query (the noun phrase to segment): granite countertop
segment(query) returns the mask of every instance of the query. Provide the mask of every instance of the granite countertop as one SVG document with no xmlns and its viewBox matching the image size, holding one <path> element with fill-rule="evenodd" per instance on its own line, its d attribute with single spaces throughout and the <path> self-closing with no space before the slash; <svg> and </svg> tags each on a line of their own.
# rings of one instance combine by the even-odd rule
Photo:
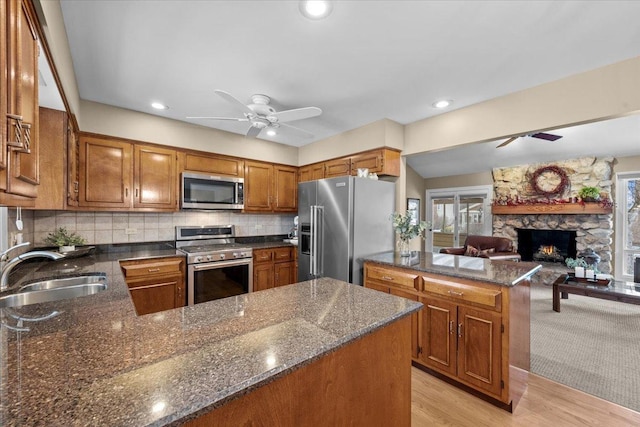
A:
<svg viewBox="0 0 640 427">
<path fill-rule="evenodd" d="M 518 262 L 507 260 L 491 260 L 486 258 L 426 252 L 413 251 L 409 257 L 402 257 L 396 252 L 387 252 L 364 257 L 362 261 L 369 261 L 381 264 L 411 269 L 429 273 L 440 274 L 449 276 L 483 281 L 505 286 L 513 286 L 534 274 L 541 268 L 540 264 L 529 262 Z"/>
<path fill-rule="evenodd" d="M 137 317 L 117 260 L 154 256 L 173 256 L 172 249 L 139 250 L 101 253 L 73 260 L 25 262 L 12 277 L 12 288 L 40 278 L 64 274 L 103 272 L 108 275 L 108 289 L 97 294 L 74 299 L 0 310 L 2 349 L 0 356 L 0 424 L 10 426 L 36 425 L 65 426 L 105 425 L 112 426 L 158 426 L 179 424 L 222 405 L 233 398 L 294 370 L 349 342 L 420 309 L 419 303 L 330 279 L 321 279 Z"/>
</svg>

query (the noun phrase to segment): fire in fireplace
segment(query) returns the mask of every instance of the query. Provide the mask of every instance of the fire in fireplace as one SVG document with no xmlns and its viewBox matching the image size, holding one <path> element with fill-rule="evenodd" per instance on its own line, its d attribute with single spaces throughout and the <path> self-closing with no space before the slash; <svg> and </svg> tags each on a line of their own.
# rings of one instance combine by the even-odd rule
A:
<svg viewBox="0 0 640 427">
<path fill-rule="evenodd" d="M 576 258 L 576 231 L 556 230 L 517 229 L 518 237 L 518 250 L 523 261 L 551 262 L 556 263 L 563 263 L 567 257 Z"/>
</svg>

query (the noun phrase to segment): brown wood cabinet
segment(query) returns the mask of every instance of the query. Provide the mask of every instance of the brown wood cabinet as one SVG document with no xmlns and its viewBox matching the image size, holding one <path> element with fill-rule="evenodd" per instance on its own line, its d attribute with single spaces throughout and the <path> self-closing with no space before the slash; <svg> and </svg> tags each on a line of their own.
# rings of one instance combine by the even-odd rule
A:
<svg viewBox="0 0 640 427">
<path fill-rule="evenodd" d="M 139 260 L 121 261 L 120 264 L 128 286 L 130 294 L 138 315 L 148 314 L 185 306 L 186 301 L 185 284 L 185 261 L 183 257 L 170 257 L 166 258 L 151 258 Z"/>
<path fill-rule="evenodd" d="M 513 408 L 519 400 L 526 387 L 529 364 L 529 281 L 511 287 L 498 285 L 477 280 L 464 279 L 428 273 L 410 269 L 365 262 L 364 286 L 374 289 L 422 302 L 424 307 L 412 321 L 412 353 L 414 365 L 424 368 L 430 372 L 479 391 L 508 409 Z"/>
<path fill-rule="evenodd" d="M 35 200 L 35 209 L 64 210 L 66 206 L 66 180 L 67 176 L 64 172 L 67 166 L 68 121 L 66 112 L 41 107 L 39 113 L 40 127 L 40 135 L 39 139 L 40 149 L 40 172 L 41 180 L 38 190 L 38 196 Z"/>
<path fill-rule="evenodd" d="M 254 274 L 253 281 L 253 290 L 258 291 L 280 286 L 291 284 L 296 282 L 297 274 L 294 252 L 295 247 L 288 246 L 284 247 L 257 249 L 253 249 L 253 270 Z"/>
<path fill-rule="evenodd" d="M 173 211 L 178 210 L 178 195 L 177 154 L 176 150 L 136 144 L 134 154 L 134 195 L 133 204 L 134 208 Z"/>
<path fill-rule="evenodd" d="M 177 151 L 152 145 L 135 144 L 127 140 L 82 134 L 79 143 L 79 197 L 78 206 L 82 208 L 118 210 L 174 211 L 178 209 Z"/>
<path fill-rule="evenodd" d="M 0 20 L 3 29 L 0 38 L 0 56 L 2 67 L 0 87 L 0 112 L 2 119 L 0 165 L 0 204 L 23 206 L 33 206 L 39 182 L 39 153 L 38 60 L 39 50 L 38 46 L 37 19 L 30 1 L 24 0 L 6 0 L 0 8 Z"/>
<path fill-rule="evenodd" d="M 275 165 L 268 163 L 246 160 L 245 163 L 244 183 L 245 201 L 245 212 L 297 212 L 297 168 L 283 165 Z"/>
<path fill-rule="evenodd" d="M 381 148 L 329 160 L 301 167 L 299 171 L 299 182 L 349 175 L 357 175 L 358 168 L 367 168 L 369 172 L 384 176 L 400 176 L 400 152 L 394 149 L 385 148 Z"/>
<path fill-rule="evenodd" d="M 317 163 L 305 166 L 299 168 L 299 182 L 303 182 L 321 179 L 325 178 L 324 173 L 325 165 L 323 161 L 322 163 Z"/>
<path fill-rule="evenodd" d="M 185 171 L 208 173 L 218 175 L 232 176 L 240 178 L 244 177 L 244 161 L 240 159 L 212 154 L 204 154 L 189 152 L 185 153 L 184 168 Z"/>
</svg>

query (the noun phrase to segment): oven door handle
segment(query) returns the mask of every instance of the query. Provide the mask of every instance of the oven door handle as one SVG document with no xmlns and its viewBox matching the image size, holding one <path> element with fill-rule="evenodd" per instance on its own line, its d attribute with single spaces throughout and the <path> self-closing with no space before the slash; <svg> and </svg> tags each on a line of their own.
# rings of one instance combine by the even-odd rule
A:
<svg viewBox="0 0 640 427">
<path fill-rule="evenodd" d="M 208 263 L 192 265 L 194 271 L 200 270 L 211 269 L 230 266 L 239 265 L 244 265 L 252 263 L 252 258 L 245 258 L 243 259 L 237 259 L 225 261 L 210 262 Z"/>
</svg>

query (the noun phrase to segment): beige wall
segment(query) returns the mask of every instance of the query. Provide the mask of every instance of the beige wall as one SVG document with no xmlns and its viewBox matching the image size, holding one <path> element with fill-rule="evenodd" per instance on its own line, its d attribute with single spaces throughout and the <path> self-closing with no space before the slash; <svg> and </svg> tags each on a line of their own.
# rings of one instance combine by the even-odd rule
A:
<svg viewBox="0 0 640 427">
<path fill-rule="evenodd" d="M 582 123 L 616 117 L 640 111 L 640 57 L 631 59 L 518 92 L 409 124 L 405 128 L 405 138 L 404 155 L 447 148 L 473 142 L 486 141 L 520 135 L 534 131 L 554 129 Z"/>
<path fill-rule="evenodd" d="M 615 162 L 613 167 L 614 173 L 627 172 L 636 172 L 640 171 L 640 155 L 636 156 L 633 156 L 617 158 Z"/>
<path fill-rule="evenodd" d="M 246 158 L 287 164 L 297 166 L 297 148 L 281 144 L 246 137 L 232 133 L 199 126 L 179 121 L 83 100 L 81 101 L 82 115 L 81 130 L 84 131 L 156 143 L 166 145 L 193 149 Z"/>
<path fill-rule="evenodd" d="M 398 123 L 388 119 L 383 119 L 369 124 L 299 148 L 298 157 L 298 165 L 305 165 L 338 157 L 345 156 L 358 152 L 380 147 L 388 147 L 402 150 L 404 143 L 404 126 Z"/>
<path fill-rule="evenodd" d="M 470 174 L 433 178 L 428 178 L 424 180 L 424 186 L 425 190 L 444 188 L 463 187 L 483 185 L 493 185 L 493 179 L 491 170 L 486 172 L 483 172 Z"/>
</svg>

